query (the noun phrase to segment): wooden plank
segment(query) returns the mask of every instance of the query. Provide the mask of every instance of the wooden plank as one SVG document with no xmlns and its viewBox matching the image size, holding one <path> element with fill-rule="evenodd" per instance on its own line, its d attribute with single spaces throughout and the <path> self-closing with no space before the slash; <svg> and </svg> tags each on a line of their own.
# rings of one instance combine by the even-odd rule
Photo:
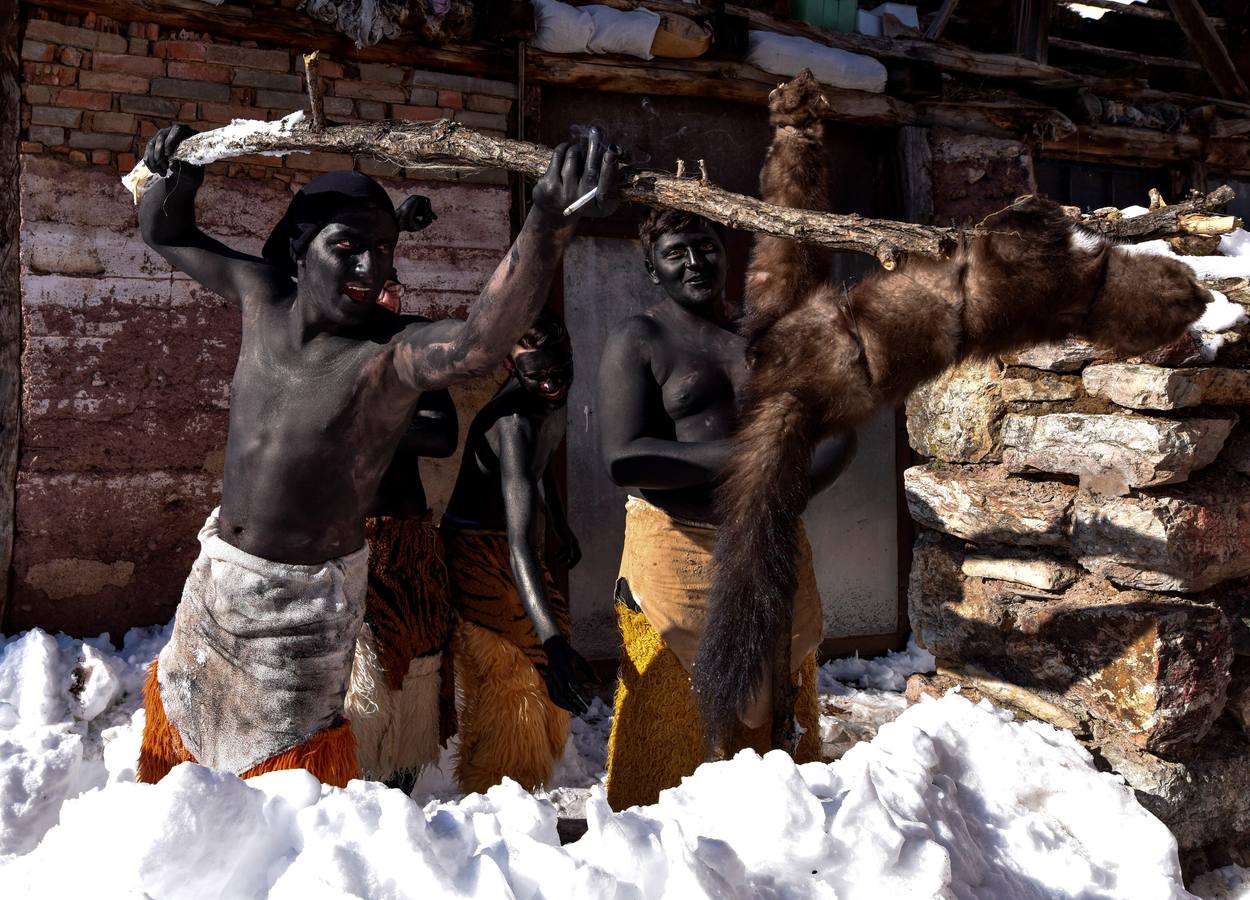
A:
<svg viewBox="0 0 1250 900">
<path fill-rule="evenodd" d="M 1168 0 L 1168 4 L 1188 42 L 1206 69 L 1207 74 L 1222 96 L 1235 100 L 1250 101 L 1250 89 L 1234 65 L 1224 45 L 1197 0 Z"/>
<path fill-rule="evenodd" d="M 1198 71 L 1204 70 L 1202 64 L 1196 61 L 1150 55 L 1096 45 L 1053 36 L 1049 38 L 1050 46 L 1088 55 L 1136 63 L 1140 65 L 1157 67 L 1176 68 Z"/>
<path fill-rule="evenodd" d="M 21 303 L 19 250 L 20 206 L 19 138 L 21 125 L 18 41 L 19 21 L 17 0 L 0 0 L 0 628 L 5 624 L 10 591 L 12 554 L 15 534 L 15 507 L 20 418 L 20 371 Z"/>
<path fill-rule="evenodd" d="M 1047 58 L 1051 11 L 1053 7 L 1053 0 L 1018 0 L 1016 16 L 1015 52 L 1019 55 L 1036 62 L 1045 63 Z"/>
<path fill-rule="evenodd" d="M 931 173 L 931 156 L 928 128 L 907 126 L 899 129 L 898 148 L 900 175 L 900 191 L 902 199 L 902 210 L 905 221 L 920 224 L 930 224 L 933 214 L 933 195 Z"/>
<path fill-rule="evenodd" d="M 942 5 L 931 21 L 925 33 L 925 39 L 930 40 L 936 40 L 940 38 L 948 24 L 958 4 L 958 0 L 943 0 Z"/>
<path fill-rule="evenodd" d="M 1102 160 L 1136 166 L 1169 164 L 1200 158 L 1206 153 L 1202 140 L 1191 134 L 1172 134 L 1128 127 L 1097 125 L 1078 125 L 1075 134 L 1061 140 L 1042 141 L 1042 149 L 1045 156 L 1089 161 Z"/>
</svg>

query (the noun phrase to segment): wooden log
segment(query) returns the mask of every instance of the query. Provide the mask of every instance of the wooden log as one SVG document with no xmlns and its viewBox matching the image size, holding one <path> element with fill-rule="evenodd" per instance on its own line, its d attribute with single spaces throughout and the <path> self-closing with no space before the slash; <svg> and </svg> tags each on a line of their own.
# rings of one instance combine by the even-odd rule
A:
<svg viewBox="0 0 1250 900">
<path fill-rule="evenodd" d="M 623 200 L 691 212 L 732 228 L 780 236 L 837 250 L 874 256 L 888 270 L 907 255 L 941 256 L 949 253 L 962 233 L 977 233 L 977 229 L 961 230 L 774 206 L 756 198 L 728 192 L 708 181 L 704 164 L 700 161 L 700 178 L 683 178 L 662 172 L 625 168 L 619 192 Z M 533 143 L 487 136 L 445 118 L 436 122 L 386 122 L 332 126 L 316 132 L 303 122 L 282 130 L 257 122 L 262 130 L 226 139 L 218 129 L 190 137 L 179 146 L 174 158 L 194 159 L 196 154 L 211 148 L 214 159 L 260 152 L 327 152 L 353 156 L 368 155 L 407 169 L 431 161 L 509 170 L 538 178 L 548 169 L 551 150 Z M 1116 222 L 1090 221 L 1090 226 L 1099 232 L 1127 239 L 1143 240 L 1180 232 L 1177 216 L 1189 213 L 1208 213 L 1234 196 L 1226 185 L 1204 198 L 1179 203 L 1143 217 Z"/>
<path fill-rule="evenodd" d="M 1049 38 L 1050 46 L 1088 55 L 1130 62 L 1146 66 L 1177 68 L 1198 71 L 1204 70 L 1202 64 L 1197 61 L 1143 54 L 1053 36 Z"/>
<path fill-rule="evenodd" d="M 1168 4 L 1189 44 L 1205 67 L 1208 76 L 1222 95 L 1235 100 L 1250 101 L 1250 89 L 1233 63 L 1226 48 L 1197 0 L 1168 0 Z"/>
<path fill-rule="evenodd" d="M 326 125 L 322 95 L 322 88 L 319 71 L 319 51 L 315 51 L 303 55 L 306 87 L 309 99 L 311 126 L 316 132 L 324 129 Z"/>
<path fill-rule="evenodd" d="M 948 24 L 958 3 L 958 0 L 944 0 L 941 6 L 930 22 L 925 33 L 925 38 L 929 40 L 936 40 L 940 38 Z"/>
<path fill-rule="evenodd" d="M 1053 0 L 1018 0 L 1015 41 L 1015 52 L 1025 58 L 1046 64 L 1051 13 L 1053 6 Z"/>
<path fill-rule="evenodd" d="M 1091 230 L 1120 239 L 1135 242 L 1164 238 L 1180 234 L 1205 234 L 1226 233 L 1239 226 L 1239 221 L 1231 216 L 1213 216 L 1211 212 L 1221 209 L 1235 198 L 1235 193 L 1231 187 L 1224 185 L 1205 195 L 1154 209 L 1142 215 L 1130 218 L 1114 218 L 1083 217 L 1082 224 Z M 1210 220 L 1216 220 L 1226 227 L 1226 231 L 1196 231 L 1191 228 L 1220 227 L 1220 224 L 1210 224 Z M 1201 224 L 1201 220 L 1208 220 L 1208 225 Z"/>
</svg>

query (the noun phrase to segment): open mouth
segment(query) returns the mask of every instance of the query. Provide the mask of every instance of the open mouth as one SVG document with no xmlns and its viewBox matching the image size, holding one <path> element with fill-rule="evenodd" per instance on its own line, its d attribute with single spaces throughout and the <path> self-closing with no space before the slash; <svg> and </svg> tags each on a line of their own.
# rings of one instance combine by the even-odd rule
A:
<svg viewBox="0 0 1250 900">
<path fill-rule="evenodd" d="M 393 313 L 398 313 L 400 309 L 400 300 L 402 289 L 398 282 L 388 281 L 381 290 L 376 292 L 369 285 L 355 284 L 348 284 L 343 287 L 343 293 L 356 304 L 374 303 Z"/>
</svg>

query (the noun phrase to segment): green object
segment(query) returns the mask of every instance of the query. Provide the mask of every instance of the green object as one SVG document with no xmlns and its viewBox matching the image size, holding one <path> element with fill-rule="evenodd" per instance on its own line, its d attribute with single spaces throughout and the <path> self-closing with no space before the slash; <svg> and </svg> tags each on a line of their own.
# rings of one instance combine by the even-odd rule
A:
<svg viewBox="0 0 1250 900">
<path fill-rule="evenodd" d="M 790 13 L 792 18 L 801 20 L 817 26 L 840 31 L 851 31 L 855 29 L 858 0 L 791 0 Z"/>
</svg>

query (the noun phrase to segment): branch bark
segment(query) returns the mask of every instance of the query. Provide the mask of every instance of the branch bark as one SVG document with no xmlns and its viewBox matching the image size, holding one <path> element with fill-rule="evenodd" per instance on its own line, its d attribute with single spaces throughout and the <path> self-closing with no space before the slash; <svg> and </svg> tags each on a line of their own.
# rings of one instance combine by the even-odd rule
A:
<svg viewBox="0 0 1250 900">
<path fill-rule="evenodd" d="M 1215 211 L 1221 209 L 1235 198 L 1235 194 L 1231 187 L 1224 185 L 1207 194 L 1160 208 L 1132 218 L 1113 218 L 1097 216 L 1084 216 L 1081 223 L 1090 230 L 1133 243 L 1194 233 L 1213 234 L 1227 233 L 1240 225 L 1240 220 L 1230 216 L 1217 217 L 1210 215 Z M 1220 220 L 1218 224 L 1211 223 L 1216 217 Z"/>
<path fill-rule="evenodd" d="M 256 122 L 267 130 L 250 131 L 238 126 L 201 133 L 182 142 L 174 156 L 180 159 L 218 159 L 254 153 L 319 152 L 370 156 L 406 168 L 434 161 L 508 170 L 539 178 L 547 169 L 551 152 L 547 147 L 527 142 L 486 136 L 450 120 L 418 123 L 393 121 L 328 127 L 316 132 L 304 121 L 279 130 Z M 781 207 L 755 198 L 729 192 L 699 177 L 680 177 L 664 172 L 624 168 L 620 192 L 622 199 L 655 207 L 679 209 L 697 214 L 731 228 L 769 234 L 835 249 L 874 256 L 889 270 L 905 255 L 942 256 L 950 252 L 962 234 L 973 233 L 957 229 Z M 1202 198 L 1189 200 L 1134 219 L 1086 219 L 1084 224 L 1101 233 L 1130 240 L 1145 240 L 1184 232 L 1179 216 L 1211 212 L 1231 200 L 1234 192 L 1226 186 Z"/>
</svg>

